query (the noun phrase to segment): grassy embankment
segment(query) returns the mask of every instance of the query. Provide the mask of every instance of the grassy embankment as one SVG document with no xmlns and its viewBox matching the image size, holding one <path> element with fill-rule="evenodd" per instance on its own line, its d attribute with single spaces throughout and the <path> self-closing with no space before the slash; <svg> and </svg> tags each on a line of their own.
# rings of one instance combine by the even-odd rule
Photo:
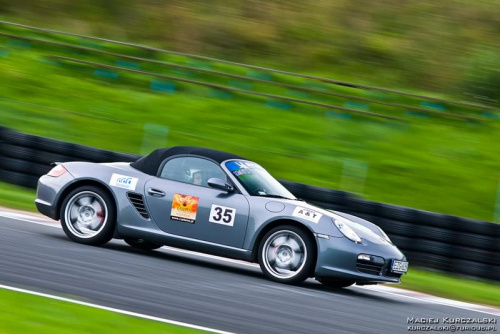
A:
<svg viewBox="0 0 500 334">
<path fill-rule="evenodd" d="M 161 81 L 173 93 L 162 93 L 151 90 L 151 77 L 116 71 L 117 79 L 97 77 L 93 68 L 57 63 L 48 63 L 41 57 L 49 52 L 68 56 L 68 52 L 49 48 L 23 47 L 1 38 L 0 45 L 6 52 L 0 59 L 0 75 L 3 83 L 0 98 L 0 123 L 20 131 L 117 151 L 140 153 L 146 127 L 152 124 L 168 128 L 168 135 L 155 140 L 155 145 L 202 145 L 233 152 L 259 162 L 278 178 L 321 186 L 358 192 L 368 199 L 484 220 L 493 220 L 499 179 L 498 168 L 500 164 L 500 123 L 492 118 L 478 124 L 454 119 L 410 117 L 402 110 L 371 104 L 370 111 L 405 117 L 405 122 L 389 121 L 346 114 L 311 106 L 283 104 L 274 109 L 266 99 L 222 92 L 193 85 Z M 290 95 L 298 93 L 281 88 L 254 84 L 253 90 Z M 317 96 L 305 96 L 308 98 L 342 106 L 353 102 L 346 99 Z M 141 64 L 141 69 L 179 75 L 190 75 L 175 70 Z M 376 93 L 337 87 L 322 88 L 370 97 Z M 112 59 L 73 53 L 75 57 L 114 64 Z M 380 99 L 418 105 L 418 101 L 379 95 Z M 198 74 L 194 79 L 222 81 L 235 81 Z M 301 84 L 300 80 L 272 76 L 276 79 Z M 173 61 L 186 62 L 178 57 Z M 198 66 L 217 66 L 209 63 Z"/>
<path fill-rule="evenodd" d="M 179 326 L 162 323 L 90 307 L 52 299 L 8 290 L 0 289 L 0 311 L 1 315 L 0 332 L 4 334 L 32 333 L 43 334 L 41 333 L 62 334 L 70 333 L 74 334 L 93 333 L 102 333 L 104 328 L 106 333 L 114 334 L 131 333 L 151 334 L 156 333 L 204 333 L 203 331 Z"/>
<path fill-rule="evenodd" d="M 0 310 L 2 317 L 0 324 L 0 331 L 5 334 L 24 333 L 66 333 L 70 327 L 72 334 L 98 332 L 105 328 L 107 333 L 199 333 L 203 331 L 133 317 L 90 307 L 23 293 L 0 289 Z M 443 296 L 479 303 L 500 307 L 500 288 L 496 285 L 479 282 L 475 282 L 472 289 L 468 281 L 462 281 L 442 275 L 412 270 L 402 287 L 412 288 L 440 295 L 444 295 L 440 286 L 446 286 L 448 293 Z M 93 319 L 89 323 L 88 319 Z"/>
<path fill-rule="evenodd" d="M 492 220 L 498 183 L 499 148 L 499 124 L 493 120 L 478 124 L 439 118 L 411 118 L 402 113 L 410 122 L 385 121 L 355 116 L 348 118 L 343 114 L 318 108 L 292 105 L 283 109 L 269 107 L 264 99 L 222 94 L 212 90 L 177 84 L 173 93 L 151 92 L 149 78 L 121 73 L 117 79 L 105 79 L 95 76 L 94 69 L 45 62 L 42 56 L 50 51 L 17 45 L 3 39 L 0 43 L 3 55 L 0 59 L 0 75 L 3 83 L 0 104 L 0 123 L 20 131 L 113 150 L 140 153 L 146 123 L 168 127 L 168 138 L 157 138 L 156 145 L 202 145 L 230 151 L 260 162 L 277 177 L 327 187 L 359 191 L 368 199 L 486 220 Z M 449 297 L 484 303 L 495 304 L 496 290 L 487 284 L 483 290 L 481 283 L 465 280 L 460 289 L 449 289 L 450 283 L 459 284 L 456 278 L 414 271 L 404 278 L 406 287 Z M 0 194 L 0 204 L 34 211 L 34 191 L 2 184 Z M 352 161 L 367 168 L 365 184 L 342 182 L 343 169 Z M 373 105 L 371 110 L 389 113 L 397 112 Z M 333 100 L 340 106 L 347 101 Z"/>
</svg>

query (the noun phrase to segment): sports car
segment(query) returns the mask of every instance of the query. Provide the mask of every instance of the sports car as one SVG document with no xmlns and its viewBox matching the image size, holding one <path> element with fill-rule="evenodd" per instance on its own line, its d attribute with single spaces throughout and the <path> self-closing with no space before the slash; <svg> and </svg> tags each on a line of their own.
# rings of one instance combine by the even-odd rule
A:
<svg viewBox="0 0 500 334">
<path fill-rule="evenodd" d="M 355 284 L 399 283 L 401 276 L 407 272 L 408 264 L 405 257 L 377 225 L 346 213 L 322 209 L 297 198 L 258 164 L 233 154 L 206 148 L 181 146 L 156 150 L 132 163 L 119 162 L 109 163 L 71 162 L 57 163 L 51 171 L 39 179 L 35 204 L 41 213 L 55 220 L 60 220 L 65 234 L 75 242 L 91 245 L 102 245 L 114 238 L 122 239 L 131 246 L 145 250 L 154 250 L 165 245 L 258 263 L 266 277 L 277 282 L 297 284 L 311 277 L 330 287 L 344 287 Z"/>
</svg>

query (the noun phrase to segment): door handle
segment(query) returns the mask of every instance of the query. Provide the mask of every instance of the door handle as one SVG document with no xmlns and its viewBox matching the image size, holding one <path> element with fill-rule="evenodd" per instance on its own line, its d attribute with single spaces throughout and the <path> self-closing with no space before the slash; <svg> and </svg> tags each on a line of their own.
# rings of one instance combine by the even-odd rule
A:
<svg viewBox="0 0 500 334">
<path fill-rule="evenodd" d="M 150 196 L 157 197 L 164 197 L 166 195 L 165 192 L 162 191 L 157 189 L 152 188 L 148 188 L 148 190 L 147 191 Z"/>
</svg>

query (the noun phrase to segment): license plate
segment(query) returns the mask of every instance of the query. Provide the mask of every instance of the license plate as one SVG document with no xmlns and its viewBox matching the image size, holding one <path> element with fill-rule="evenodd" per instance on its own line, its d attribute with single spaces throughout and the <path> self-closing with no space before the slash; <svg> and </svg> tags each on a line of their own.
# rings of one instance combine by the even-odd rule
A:
<svg viewBox="0 0 500 334">
<path fill-rule="evenodd" d="M 393 260 L 391 266 L 391 271 L 395 273 L 399 273 L 403 274 L 407 272 L 408 270 L 408 262 L 403 261 Z"/>
</svg>

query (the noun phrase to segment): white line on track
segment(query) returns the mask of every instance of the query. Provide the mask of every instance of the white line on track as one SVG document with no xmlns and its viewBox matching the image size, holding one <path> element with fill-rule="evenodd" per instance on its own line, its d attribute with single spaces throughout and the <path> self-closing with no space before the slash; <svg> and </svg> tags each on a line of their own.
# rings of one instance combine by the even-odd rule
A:
<svg viewBox="0 0 500 334">
<path fill-rule="evenodd" d="M 489 315 L 500 316 L 500 310 L 492 307 L 485 306 L 464 302 L 443 298 L 421 293 L 413 291 L 395 288 L 390 287 L 382 285 L 375 286 L 357 286 L 359 288 L 365 289 L 373 291 L 377 291 L 383 294 L 389 294 L 394 296 L 407 298 L 429 303 L 447 306 L 455 308 L 487 314 Z"/>
<path fill-rule="evenodd" d="M 4 289 L 48 298 L 61 301 L 80 305 L 104 310 L 112 312 L 135 317 L 169 324 L 205 331 L 216 333 L 225 334 L 234 334 L 234 333 L 196 325 L 153 316 L 143 314 L 109 307 L 62 297 L 57 296 L 24 289 L 14 287 L 0 284 L 0 288 Z"/>
<path fill-rule="evenodd" d="M 384 285 L 376 285 L 372 286 L 357 286 L 353 287 L 391 295 L 398 297 L 406 298 L 428 303 L 442 305 L 455 308 L 487 314 L 489 315 L 500 316 L 500 309 L 486 306 L 463 302 L 434 296 L 418 292 L 396 288 Z M 24 213 L 17 212 L 5 211 L 0 208 L 0 217 L 4 217 L 30 223 L 57 228 L 61 228 L 59 223 L 49 219 Z M 169 251 L 197 256 L 227 262 L 248 266 L 254 268 L 258 268 L 257 264 L 251 263 L 244 261 L 236 260 L 198 252 L 181 249 L 167 246 L 161 248 Z"/>
<path fill-rule="evenodd" d="M 0 217 L 3 217 L 21 221 L 26 222 L 57 228 L 61 228 L 60 223 L 53 220 L 45 219 L 45 220 L 36 216 L 16 212 L 6 211 L 0 211 Z"/>
</svg>

